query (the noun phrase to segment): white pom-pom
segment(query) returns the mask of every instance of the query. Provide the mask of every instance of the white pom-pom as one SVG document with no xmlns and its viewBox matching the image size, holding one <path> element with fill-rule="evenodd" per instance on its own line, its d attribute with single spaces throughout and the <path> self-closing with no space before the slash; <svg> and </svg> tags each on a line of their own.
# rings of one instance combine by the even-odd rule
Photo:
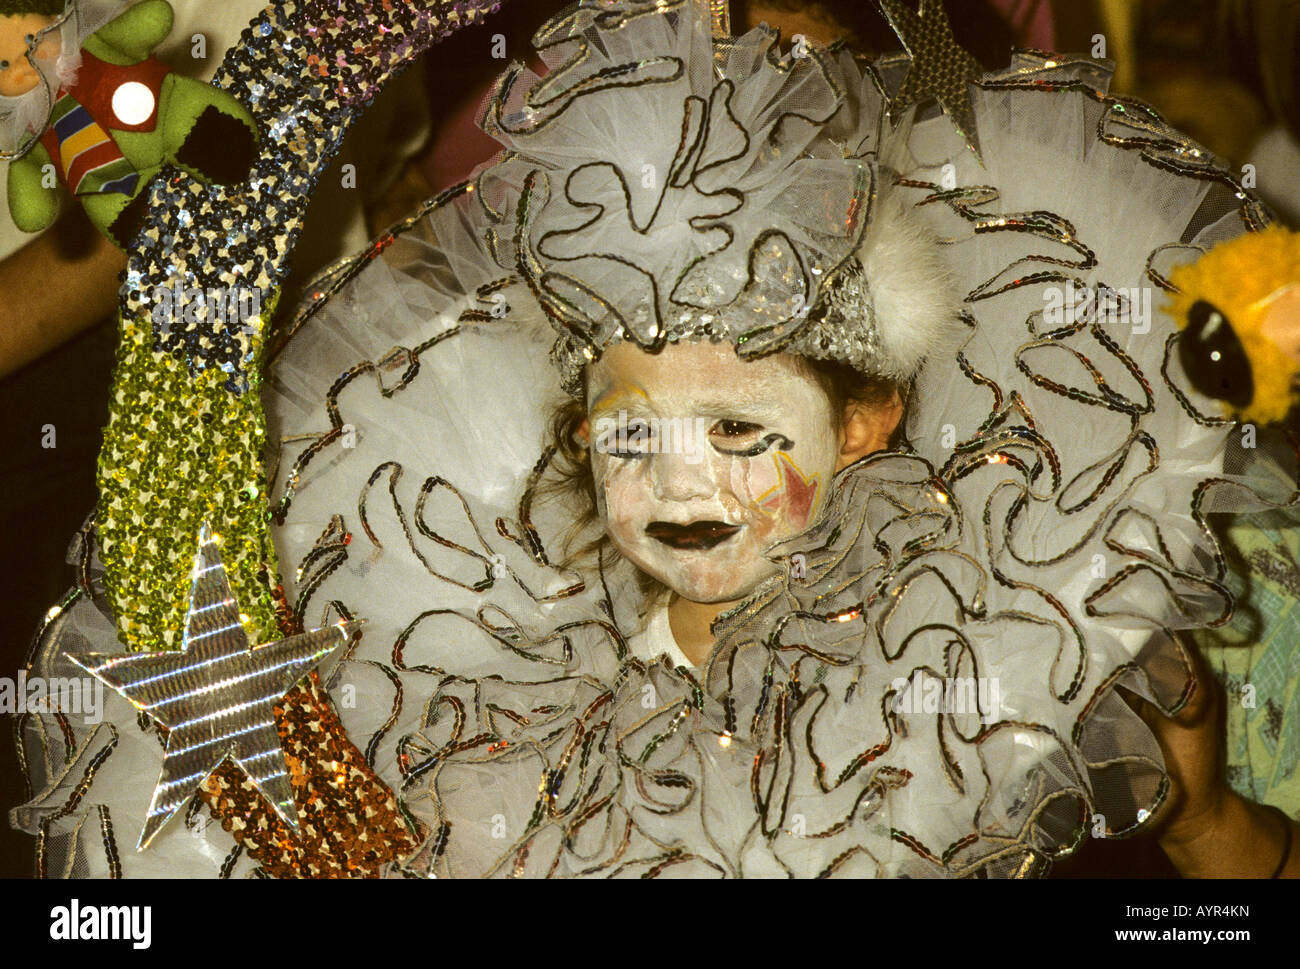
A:
<svg viewBox="0 0 1300 969">
<path fill-rule="evenodd" d="M 883 193 L 877 200 L 876 211 L 857 253 L 868 280 L 886 367 L 895 376 L 910 380 L 928 355 L 954 350 L 967 331 L 960 319 L 962 299 L 952 274 L 942 254 L 937 236 L 919 219 L 908 212 L 899 198 Z"/>
</svg>

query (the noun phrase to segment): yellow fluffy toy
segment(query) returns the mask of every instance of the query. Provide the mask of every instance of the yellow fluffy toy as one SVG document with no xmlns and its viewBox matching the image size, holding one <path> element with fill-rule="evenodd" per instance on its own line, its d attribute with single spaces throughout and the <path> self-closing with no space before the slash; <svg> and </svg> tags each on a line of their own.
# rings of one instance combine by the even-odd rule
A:
<svg viewBox="0 0 1300 969">
<path fill-rule="evenodd" d="M 1243 421 L 1262 424 L 1282 420 L 1296 402 L 1300 367 L 1300 235 L 1274 225 L 1259 233 L 1250 233 L 1218 245 L 1195 262 L 1176 269 L 1170 279 L 1179 290 L 1167 307 L 1184 331 L 1180 338 L 1180 358 L 1191 382 L 1201 392 L 1224 403 L 1226 411 Z"/>
</svg>

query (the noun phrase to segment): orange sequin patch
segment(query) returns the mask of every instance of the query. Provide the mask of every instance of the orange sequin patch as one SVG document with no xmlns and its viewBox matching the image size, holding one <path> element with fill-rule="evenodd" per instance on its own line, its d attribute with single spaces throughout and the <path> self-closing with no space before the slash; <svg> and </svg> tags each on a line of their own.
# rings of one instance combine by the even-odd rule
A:
<svg viewBox="0 0 1300 969">
<path fill-rule="evenodd" d="M 276 709 L 277 728 L 291 775 L 301 828 L 295 836 L 238 767 L 227 760 L 204 784 L 203 796 L 215 817 L 270 877 L 286 878 L 378 877 L 382 865 L 402 860 L 414 852 L 421 840 L 400 814 L 393 794 L 366 764 L 360 751 L 350 742 L 339 719 L 328 702 L 315 673 L 289 692 Z"/>
</svg>

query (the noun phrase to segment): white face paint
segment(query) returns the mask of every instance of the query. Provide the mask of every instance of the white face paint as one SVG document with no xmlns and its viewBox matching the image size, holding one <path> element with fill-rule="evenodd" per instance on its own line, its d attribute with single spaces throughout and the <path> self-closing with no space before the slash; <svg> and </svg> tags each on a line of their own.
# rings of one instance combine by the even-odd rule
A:
<svg viewBox="0 0 1300 969">
<path fill-rule="evenodd" d="M 741 599 L 778 568 L 765 554 L 774 545 L 799 533 L 815 520 L 835 472 L 838 449 L 838 425 L 825 392 L 814 378 L 800 371 L 796 358 L 783 354 L 743 362 L 728 343 L 681 342 L 652 355 L 627 342 L 614 345 L 594 364 L 587 384 L 591 450 L 600 514 L 617 549 L 640 569 L 691 602 L 722 603 Z"/>
</svg>

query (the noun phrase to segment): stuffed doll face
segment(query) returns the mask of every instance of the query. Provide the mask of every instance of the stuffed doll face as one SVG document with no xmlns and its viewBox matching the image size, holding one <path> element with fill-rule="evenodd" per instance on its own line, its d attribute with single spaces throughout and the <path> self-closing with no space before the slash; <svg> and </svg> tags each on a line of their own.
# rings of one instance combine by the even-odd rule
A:
<svg viewBox="0 0 1300 969">
<path fill-rule="evenodd" d="M 640 569 L 689 601 L 720 604 L 743 598 L 778 568 L 765 554 L 770 547 L 801 532 L 815 520 L 837 466 L 839 421 L 823 388 L 796 357 L 784 354 L 743 362 L 727 343 L 681 342 L 652 355 L 627 342 L 614 345 L 592 366 L 587 380 L 588 438 L 596 486 L 598 511 L 616 548 Z"/>
<path fill-rule="evenodd" d="M 36 89 L 40 83 L 40 74 L 28 59 L 29 45 L 41 32 L 55 22 L 56 18 L 35 13 L 0 17 L 0 96 L 20 97 Z M 60 50 L 60 38 L 57 31 L 51 31 L 41 38 L 33 54 L 36 59 L 56 59 Z"/>
</svg>

